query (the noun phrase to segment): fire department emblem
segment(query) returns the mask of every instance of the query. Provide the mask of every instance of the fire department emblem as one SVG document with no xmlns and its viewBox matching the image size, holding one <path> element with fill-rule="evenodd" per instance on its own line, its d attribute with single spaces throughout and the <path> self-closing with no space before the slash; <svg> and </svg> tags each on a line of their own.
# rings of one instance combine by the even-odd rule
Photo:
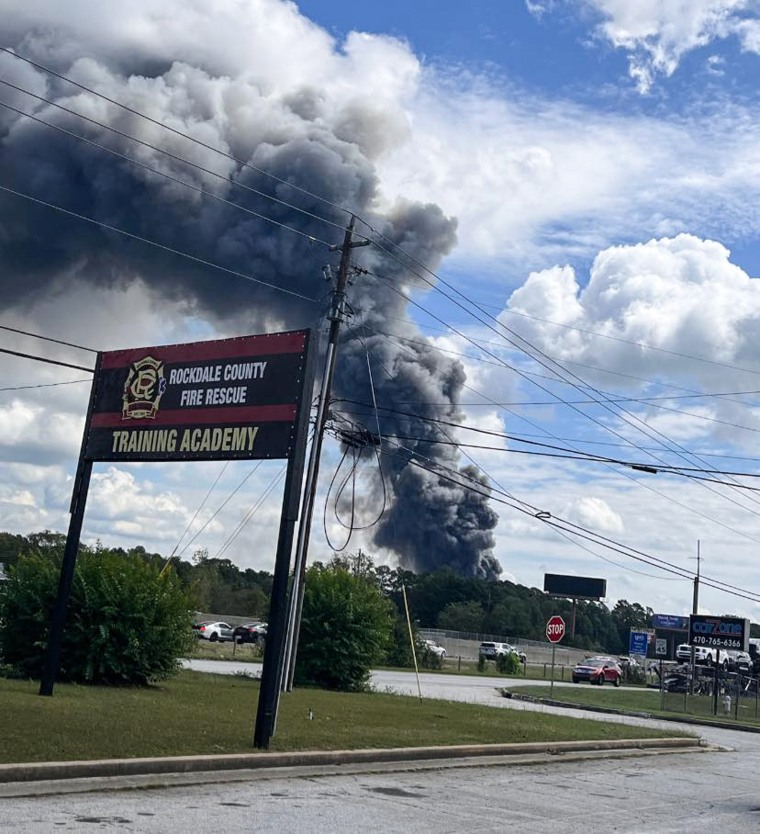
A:
<svg viewBox="0 0 760 834">
<path fill-rule="evenodd" d="M 164 375 L 164 365 L 163 361 L 148 356 L 132 364 L 126 381 L 124 385 L 122 419 L 154 419 L 158 410 L 161 397 L 166 389 L 167 384 Z"/>
</svg>

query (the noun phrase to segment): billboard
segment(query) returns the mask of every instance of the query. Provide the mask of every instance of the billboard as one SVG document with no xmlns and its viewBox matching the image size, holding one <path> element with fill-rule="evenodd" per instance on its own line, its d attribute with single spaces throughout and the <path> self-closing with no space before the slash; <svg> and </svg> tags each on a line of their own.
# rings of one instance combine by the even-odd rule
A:
<svg viewBox="0 0 760 834">
<path fill-rule="evenodd" d="M 305 330 L 201 342 L 148 347 L 101 353 L 96 371 L 89 428 L 84 445 L 84 459 L 91 461 L 156 461 L 290 458 L 295 438 L 297 417 L 304 386 L 309 331 Z"/>
<path fill-rule="evenodd" d="M 723 648 L 721 649 L 748 651 L 749 643 L 750 625 L 749 620 L 735 617 L 723 616 L 691 615 L 689 619 L 689 644 L 693 646 L 701 646 L 709 648 Z"/>
<path fill-rule="evenodd" d="M 689 616 L 662 614 L 652 614 L 652 626 L 657 629 L 668 630 L 687 631 L 689 627 Z"/>
<path fill-rule="evenodd" d="M 544 591 L 550 595 L 576 599 L 600 599 L 606 597 L 606 580 L 595 578 L 566 575 L 547 574 L 544 577 Z"/>
</svg>

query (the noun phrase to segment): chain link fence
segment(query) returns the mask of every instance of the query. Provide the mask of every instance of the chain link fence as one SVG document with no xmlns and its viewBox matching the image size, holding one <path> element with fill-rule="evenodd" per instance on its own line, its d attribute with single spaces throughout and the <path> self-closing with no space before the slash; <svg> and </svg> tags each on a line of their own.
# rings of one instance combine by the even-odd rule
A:
<svg viewBox="0 0 760 834">
<path fill-rule="evenodd" d="M 652 669 L 656 677 L 660 678 L 661 710 L 703 717 L 714 717 L 741 722 L 760 720 L 760 678 L 741 672 L 726 670 L 722 667 L 696 665 L 693 670 L 688 664 L 668 667 L 656 667 Z"/>
</svg>

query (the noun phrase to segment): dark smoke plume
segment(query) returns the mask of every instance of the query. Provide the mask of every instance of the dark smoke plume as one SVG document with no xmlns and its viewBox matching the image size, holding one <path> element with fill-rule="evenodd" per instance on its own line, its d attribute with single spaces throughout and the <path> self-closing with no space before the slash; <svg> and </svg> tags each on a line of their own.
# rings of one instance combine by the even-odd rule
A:
<svg viewBox="0 0 760 834">
<path fill-rule="evenodd" d="M 0 56 L 0 77 L 223 175 L 227 180 L 214 178 L 20 93 L 0 87 L 1 100 L 307 234 L 301 237 L 0 107 L 0 184 L 317 300 L 311 303 L 199 265 L 0 192 L 0 279 L 5 307 L 32 308 L 39 297 L 67 291 L 75 283 L 118 288 L 140 279 L 150 288 L 156 305 L 209 320 L 223 333 L 257 332 L 314 325 L 323 309 L 326 290 L 320 269 L 334 257 L 307 236 L 340 244 L 341 230 L 231 185 L 241 182 L 345 227 L 348 216 L 317 200 L 219 156 L 10 57 Z M 55 49 L 53 38 L 27 34 L 17 40 L 19 50 L 109 96 L 251 164 L 368 219 L 373 227 L 421 262 L 434 268 L 455 243 L 455 224 L 435 206 L 400 202 L 382 216 L 373 209 L 379 194 L 375 162 L 398 126 L 379 109 L 353 101 L 337 112 L 318 91 L 307 86 L 281 93 L 247 73 L 236 77 L 201 60 L 166 63 L 120 49 L 110 56 Z M 493 555 L 495 518 L 487 499 L 412 466 L 401 455 L 383 461 L 392 493 L 387 510 L 375 532 L 375 543 L 394 552 L 403 566 L 420 571 L 446 565 L 466 575 L 498 576 L 501 568 Z M 376 396 L 384 405 L 454 421 L 463 419 L 457 404 L 465 376 L 461 365 L 420 342 L 403 348 L 369 329 L 385 329 L 390 317 L 396 332 L 422 339 L 409 319 L 406 300 L 369 274 L 355 281 L 349 299 L 359 311 L 356 322 L 369 328 L 363 341 L 347 332 L 341 349 L 335 396 L 369 402 L 365 348 L 386 371 L 374 374 Z M 457 447 L 431 444 L 442 435 L 422 419 L 385 414 L 382 434 L 418 437 L 404 445 L 448 468 L 460 469 Z M 367 249 L 357 259 L 400 288 L 410 277 L 395 259 Z M 472 466 L 462 472 L 482 483 L 487 494 L 485 478 Z M 82 310 L 83 325 L 98 312 Z"/>
</svg>

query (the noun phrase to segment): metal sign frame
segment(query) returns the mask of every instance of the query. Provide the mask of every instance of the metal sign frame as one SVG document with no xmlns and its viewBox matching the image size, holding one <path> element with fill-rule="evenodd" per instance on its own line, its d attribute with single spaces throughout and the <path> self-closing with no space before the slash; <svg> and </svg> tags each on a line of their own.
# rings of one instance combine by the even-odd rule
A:
<svg viewBox="0 0 760 834">
<path fill-rule="evenodd" d="M 311 329 L 281 333 L 98 353 L 70 506 L 71 514 L 39 692 L 51 696 L 59 669 L 63 634 L 93 463 L 97 461 L 170 461 L 271 458 L 288 460 L 269 614 L 269 627 L 253 744 L 267 749 L 276 724 L 285 645 L 288 583 L 294 531 L 298 519 L 315 365 Z"/>
</svg>

